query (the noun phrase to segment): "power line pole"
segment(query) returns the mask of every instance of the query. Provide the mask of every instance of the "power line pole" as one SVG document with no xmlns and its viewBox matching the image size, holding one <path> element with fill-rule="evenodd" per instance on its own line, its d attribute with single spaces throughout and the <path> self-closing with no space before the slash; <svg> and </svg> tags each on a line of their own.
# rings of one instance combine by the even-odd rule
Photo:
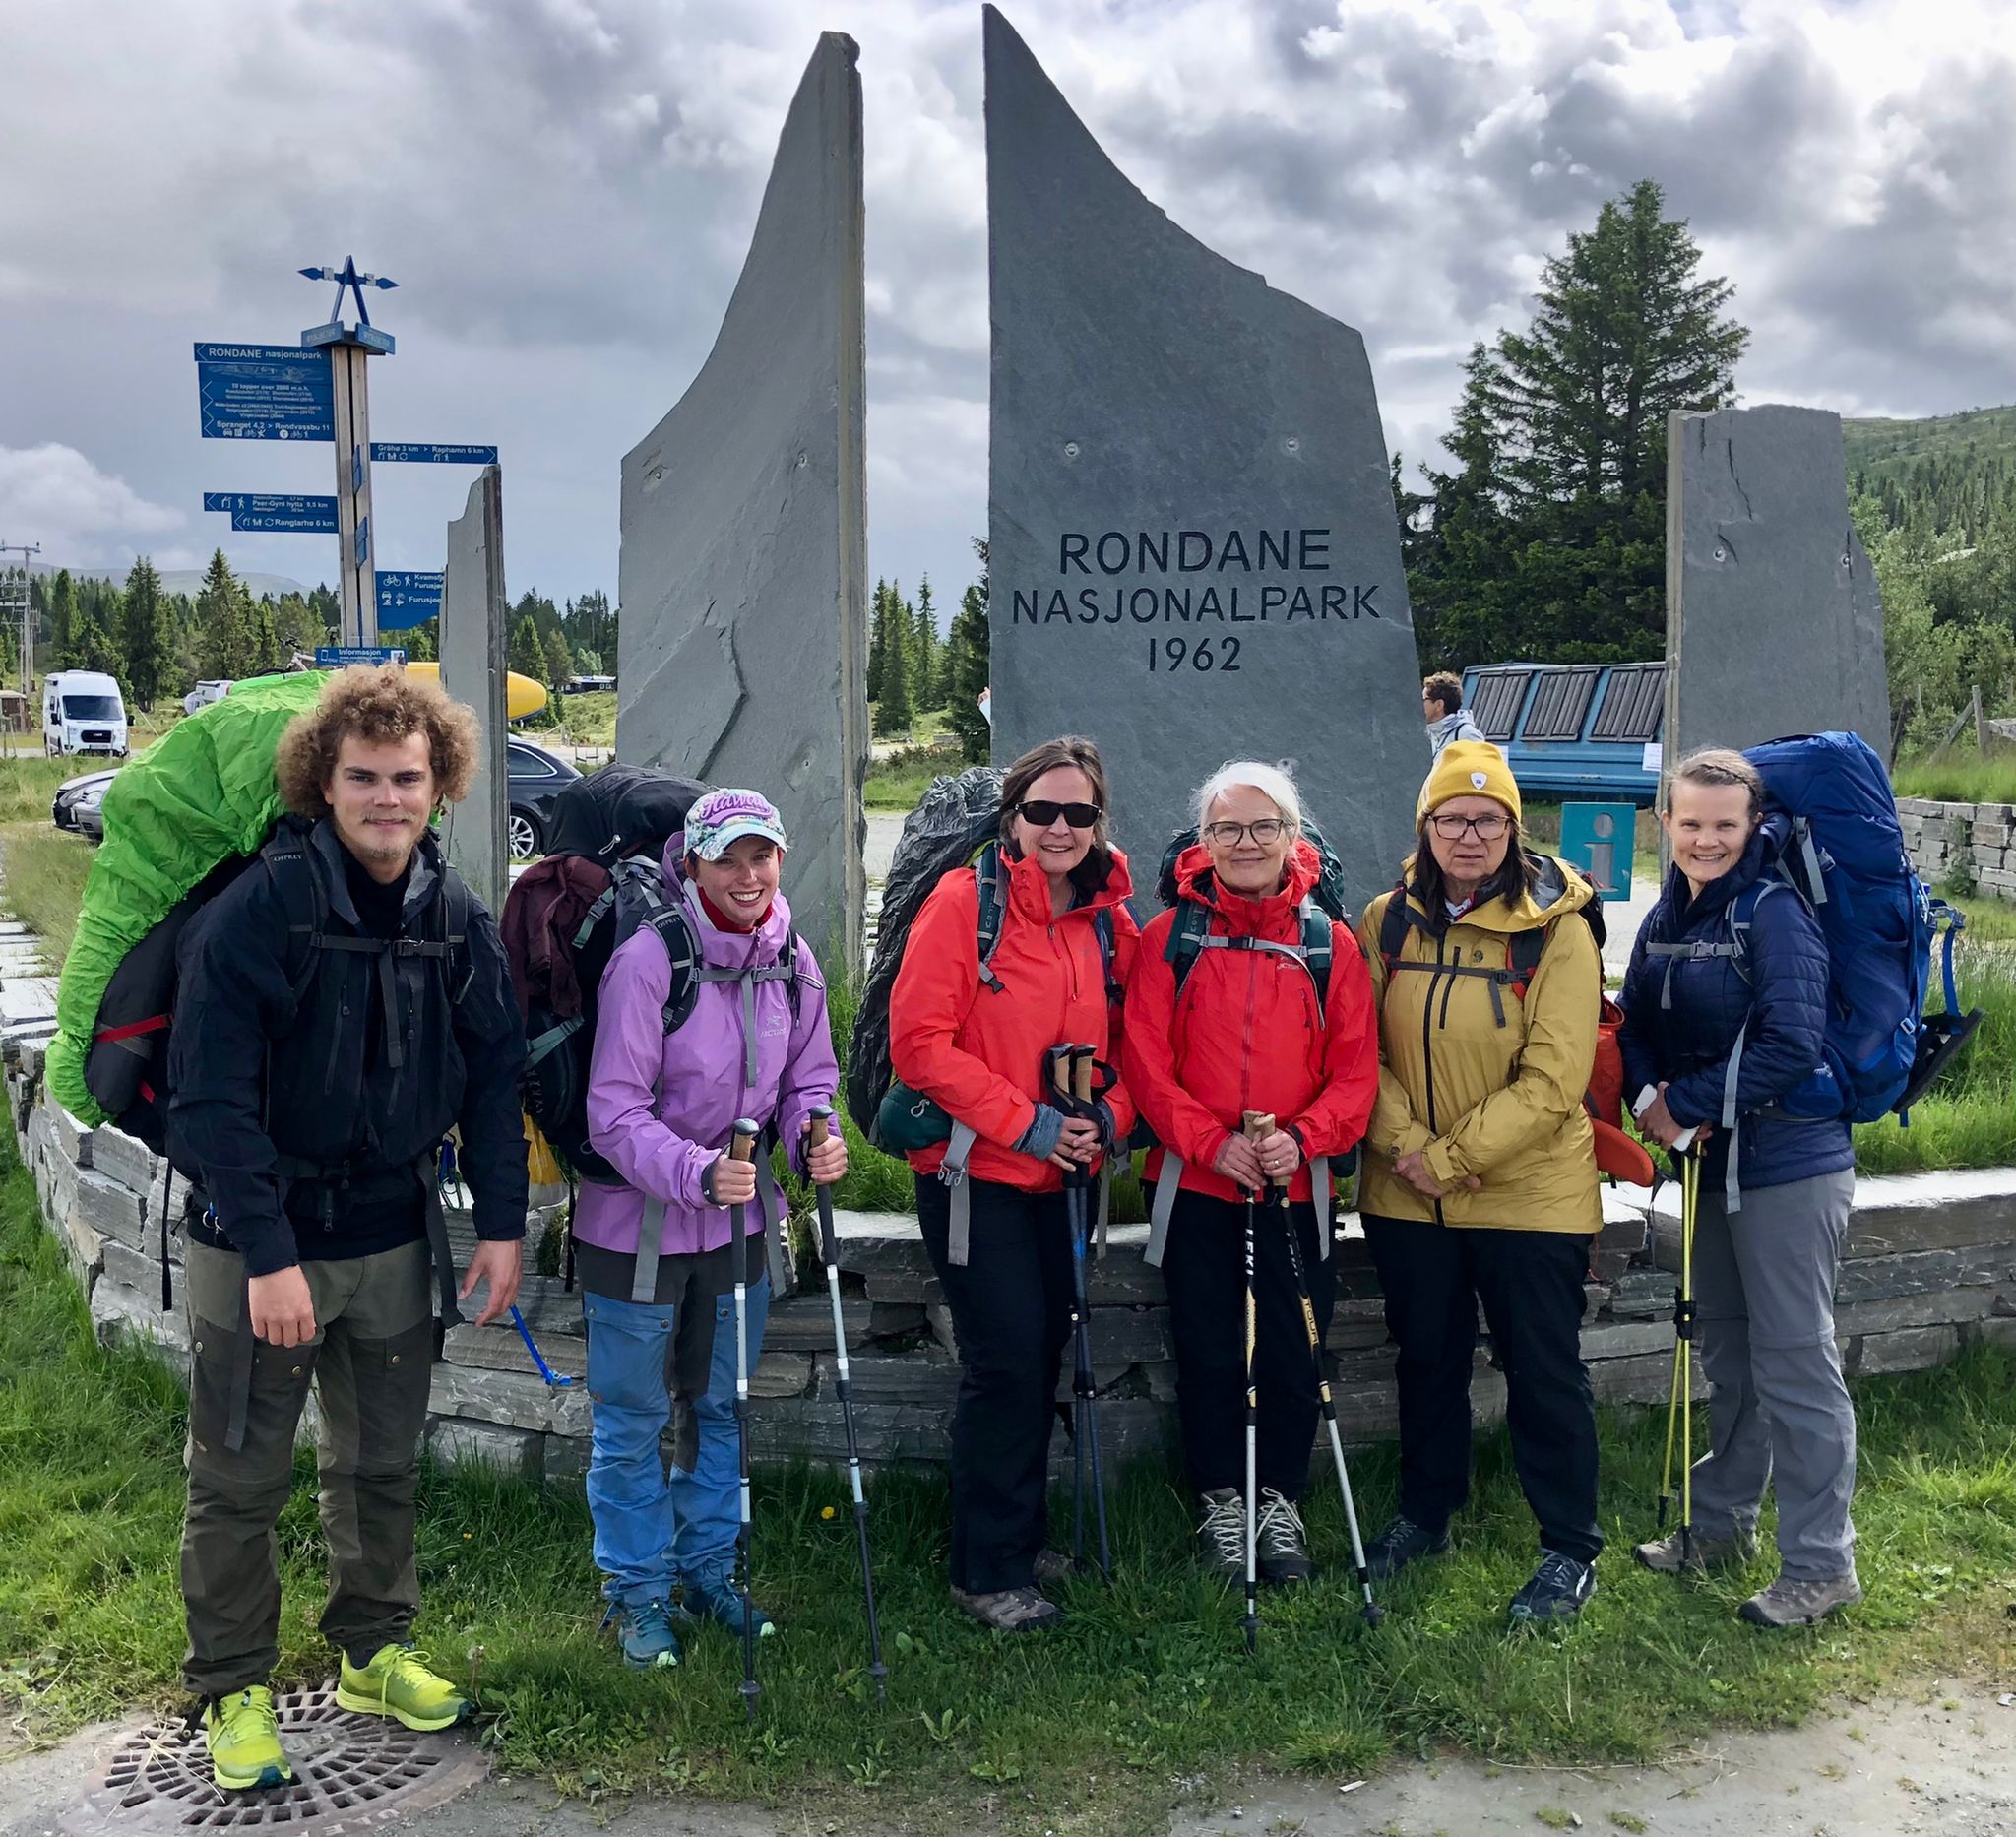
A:
<svg viewBox="0 0 2016 1837">
<path fill-rule="evenodd" d="M 0 624 L 19 618 L 19 654 L 25 698 L 32 699 L 32 654 L 33 610 L 29 564 L 32 557 L 41 552 L 41 544 L 0 543 L 0 557 L 18 553 L 22 558 L 18 580 L 9 572 L 0 573 Z"/>
</svg>

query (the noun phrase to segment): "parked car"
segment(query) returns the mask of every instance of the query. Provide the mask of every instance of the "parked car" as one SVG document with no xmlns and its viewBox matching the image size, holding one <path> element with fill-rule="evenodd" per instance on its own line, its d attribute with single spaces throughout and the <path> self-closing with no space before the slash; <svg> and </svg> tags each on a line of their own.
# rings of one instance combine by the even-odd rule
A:
<svg viewBox="0 0 2016 1837">
<path fill-rule="evenodd" d="M 51 810 L 52 821 L 57 828 L 102 836 L 102 828 L 99 810 L 104 792 L 116 773 L 116 769 L 91 772 L 65 781 L 53 795 Z M 88 826 L 83 819 L 87 811 L 93 820 Z"/>
<path fill-rule="evenodd" d="M 522 859 L 541 854 L 552 804 L 565 787 L 583 776 L 571 763 L 527 740 L 514 737 L 508 740 L 508 834 L 511 856 Z"/>
</svg>

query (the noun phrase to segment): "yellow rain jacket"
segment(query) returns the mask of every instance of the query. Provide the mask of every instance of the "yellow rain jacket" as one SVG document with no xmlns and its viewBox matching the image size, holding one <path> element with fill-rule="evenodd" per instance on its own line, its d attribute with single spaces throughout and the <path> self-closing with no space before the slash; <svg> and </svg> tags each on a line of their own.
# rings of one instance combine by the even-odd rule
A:
<svg viewBox="0 0 2016 1837">
<path fill-rule="evenodd" d="M 1359 1206 L 1370 1214 L 1464 1227 L 1595 1233 L 1603 1222 L 1591 1126 L 1583 1103 L 1595 1055 L 1603 982 L 1601 955 L 1589 923 L 1568 918 L 1595 900 L 1592 888 L 1572 867 L 1543 855 L 1539 887 L 1513 904 L 1497 896 L 1434 932 L 1417 899 L 1397 890 L 1372 900 L 1359 925 L 1381 1014 L 1379 1093 L 1366 1134 Z M 1523 994 L 1508 981 L 1512 935 L 1544 927 L 1545 944 Z M 1428 1199 L 1392 1170 L 1398 1155 L 1425 1150 L 1425 1167 L 1446 1190 L 1440 1202 Z M 1405 897 L 1411 914 L 1393 969 L 1380 953 L 1386 906 Z"/>
</svg>

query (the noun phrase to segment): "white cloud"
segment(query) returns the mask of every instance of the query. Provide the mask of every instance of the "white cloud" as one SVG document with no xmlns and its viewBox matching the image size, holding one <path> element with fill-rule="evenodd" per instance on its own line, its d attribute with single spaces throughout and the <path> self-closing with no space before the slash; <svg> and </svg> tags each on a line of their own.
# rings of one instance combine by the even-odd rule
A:
<svg viewBox="0 0 2016 1837">
<path fill-rule="evenodd" d="M 198 441 L 187 345 L 199 336 L 288 341 L 327 304 L 291 271 L 346 252 L 404 285 L 372 304 L 401 347 L 373 375 L 373 420 L 387 438 L 497 440 L 510 482 L 509 577 L 562 595 L 615 582 L 617 458 L 675 399 L 710 348 L 745 248 L 784 109 L 830 10 L 809 0 L 410 0 L 393 7 L 276 6 L 268 0 L 73 0 L 10 15 L 0 191 L 0 440 L 92 453 L 144 503 L 192 530 L 202 488 L 326 489 L 327 460 Z M 1756 334 L 1738 379 L 1745 396 L 1910 414 L 2016 399 L 2016 280 L 2005 251 L 2016 196 L 2016 9 L 1988 0 L 1009 0 L 1009 17 L 1118 164 L 1186 230 L 1364 333 L 1388 428 L 1417 459 L 1446 423 L 1469 343 L 1522 319 L 1543 259 L 1635 179 L 1659 179 Z M 970 0 L 879 0 L 857 10 L 867 149 L 872 568 L 960 581 L 985 518 L 986 240 L 979 18 Z M 430 567 L 466 481 L 380 475 L 388 560 Z M 322 543 L 242 538 L 233 559 L 308 578 L 328 572 Z M 150 535 L 94 525 L 78 540 Z"/>
<path fill-rule="evenodd" d="M 0 530 L 23 533 L 5 539 L 40 542 L 43 560 L 70 566 L 119 566 L 130 562 L 138 552 L 153 551 L 162 534 L 182 528 L 187 521 L 180 512 L 147 500 L 119 477 L 104 473 L 74 448 L 52 443 L 25 449 L 0 446 Z M 162 565 L 181 565 L 180 550 Z"/>
</svg>

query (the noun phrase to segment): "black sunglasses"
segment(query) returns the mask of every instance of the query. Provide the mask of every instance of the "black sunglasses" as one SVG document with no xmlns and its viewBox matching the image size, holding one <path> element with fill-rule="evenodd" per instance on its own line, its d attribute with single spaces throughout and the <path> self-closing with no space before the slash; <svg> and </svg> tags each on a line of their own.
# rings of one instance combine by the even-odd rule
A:
<svg viewBox="0 0 2016 1837">
<path fill-rule="evenodd" d="M 1022 801 L 1017 807 L 1017 814 L 1025 821 L 1038 828 L 1049 828 L 1061 815 L 1071 828 L 1081 830 L 1094 828 L 1102 812 L 1100 805 L 1084 802 L 1061 802 L 1040 799 Z"/>
</svg>

